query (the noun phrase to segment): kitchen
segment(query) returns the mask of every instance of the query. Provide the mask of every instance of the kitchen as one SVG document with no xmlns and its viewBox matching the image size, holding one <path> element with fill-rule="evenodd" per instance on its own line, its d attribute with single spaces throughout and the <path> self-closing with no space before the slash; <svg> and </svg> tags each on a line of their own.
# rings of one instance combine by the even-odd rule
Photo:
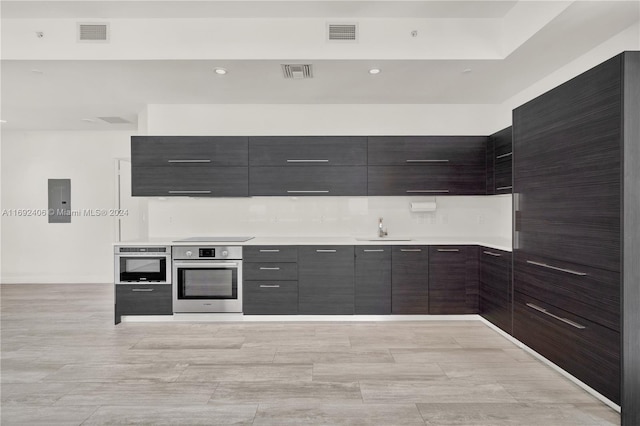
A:
<svg viewBox="0 0 640 426">
<path fill-rule="evenodd" d="M 324 41 L 318 48 L 313 81 L 284 81 L 278 57 L 301 58 L 288 43 L 272 47 L 273 60 L 232 62 L 238 54 L 221 48 L 218 61 L 203 52 L 202 42 L 194 42 L 190 55 L 208 59 L 206 68 L 225 67 L 228 75 L 207 75 L 216 87 L 213 99 L 226 99 L 225 84 L 237 89 L 244 82 L 233 75 L 252 68 L 259 72 L 275 67 L 276 74 L 263 74 L 276 85 L 320 82 L 316 89 L 327 96 L 312 102 L 296 89 L 284 89 L 279 99 L 272 94 L 269 103 L 259 102 L 260 87 L 252 87 L 255 93 L 237 92 L 244 99 L 207 104 L 184 95 L 178 104 L 152 96 L 126 127 L 81 119 L 122 114 L 106 108 L 90 112 L 92 101 L 69 92 L 69 101 L 88 109 L 78 118 L 77 106 L 63 104 L 29 127 L 19 113 L 28 106 L 60 100 L 67 83 L 54 90 L 39 80 L 68 78 L 69 65 L 60 60 L 45 62 L 45 43 L 57 43 L 55 24 L 39 38 L 31 33 L 22 46 L 27 53 L 18 53 L 18 40 L 3 51 L 3 80 L 41 86 L 48 96 L 36 96 L 37 91 L 23 90 L 25 100 L 13 95 L 5 102 L 13 87 L 3 84 L 3 94 L 2 197 L 3 209 L 35 209 L 47 206 L 47 179 L 71 179 L 71 208 L 126 209 L 131 215 L 117 220 L 111 217 L 71 217 L 71 224 L 50 224 L 38 217 L 3 216 L 2 239 L 2 270 L 3 294 L 19 283 L 60 284 L 113 282 L 113 243 L 120 240 L 171 241 L 193 236 L 254 236 L 247 244 L 272 244 L 280 238 L 279 245 L 331 244 L 337 238 L 348 238 L 356 245 L 364 245 L 355 238 L 376 238 L 380 216 L 390 238 L 412 239 L 428 244 L 472 244 L 511 249 L 511 195 L 383 196 L 379 195 L 211 198 L 201 197 L 129 197 L 126 191 L 131 189 L 131 135 L 293 136 L 460 135 L 488 136 L 511 125 L 511 110 L 625 50 L 638 50 L 637 17 L 633 2 L 611 5 L 576 3 L 572 5 L 539 5 L 547 15 L 540 38 L 565 33 L 567 27 L 579 29 L 606 12 L 612 22 L 598 27 L 599 40 L 566 40 L 575 53 L 540 61 L 534 79 L 515 76 L 508 80 L 513 87 L 487 86 L 481 62 L 471 60 L 449 80 L 452 99 L 445 101 L 433 92 L 420 103 L 409 102 L 412 87 L 390 86 L 388 78 L 401 70 L 389 50 L 378 51 L 374 65 L 367 57 L 376 43 L 367 38 L 367 26 L 360 25 L 361 42 L 334 47 Z M 131 61 L 131 57 L 157 59 L 157 52 L 146 53 L 135 44 L 119 53 L 105 52 L 117 61 L 78 61 L 73 69 L 97 76 L 93 84 L 128 70 L 135 75 L 151 75 L 149 86 L 155 89 L 153 71 L 159 63 Z M 321 56 L 337 49 L 349 52 L 351 60 L 339 65 L 346 74 L 362 67 L 365 92 L 355 84 L 352 100 L 337 97 L 335 90 L 322 85 L 322 75 L 338 65 Z M 43 25 L 48 22 L 30 21 L 26 10 L 16 8 L 8 18 L 3 4 L 3 31 L 20 33 L 17 24 Z M 34 379 L 18 378 L 2 390 L 50 380 L 78 367 L 62 364 L 59 371 L 44 370 Z M 142 332 L 163 333 L 157 324 L 126 322 L 110 330 L 123 336 Z M 165 61 L 161 71 L 193 76 L 194 84 L 202 82 L 194 64 Z M 109 46 L 95 43 L 74 46 L 75 51 L 60 52 L 57 58 L 83 58 Z M 491 55 L 478 40 L 462 53 L 453 39 L 448 47 L 458 56 Z M 493 12 L 514 19 L 532 5 L 527 2 L 505 2 L 505 9 Z M 418 27 L 417 37 L 406 31 L 409 42 L 422 42 L 424 23 L 405 18 L 398 21 Z M 411 211 L 410 202 L 435 202 L 435 212 Z M 183 349 L 200 340 L 194 332 L 201 324 L 186 332 Z M 131 335 L 131 346 L 142 350 L 153 343 L 153 335 L 136 342 Z M 74 390 L 68 389 L 55 401 L 72 406 Z M 291 324 L 290 331 L 311 346 L 319 344 L 303 337 L 306 331 Z M 489 73 L 514 71 L 496 60 Z M 541 39 L 533 37 L 515 56 L 535 47 Z M 110 312 L 100 310 L 99 318 L 113 323 L 113 308 Z M 98 409 L 98 415 L 124 403 L 119 400 Z M 251 59 L 258 47 L 248 46 L 242 54 Z M 19 340 L 10 342 L 15 348 L 15 358 L 22 354 Z M 33 263 L 33 247 L 46 254 Z M 382 69 L 378 76 L 366 72 L 376 64 Z M 115 47 L 122 43 L 115 31 L 110 43 Z M 113 10 L 112 32 L 121 24 Z M 20 335 L 17 325 L 2 336 Z M 315 333 L 328 333 L 329 329 L 315 327 Z M 60 409 L 55 402 L 42 411 Z M 98 97 L 109 98 L 112 94 L 97 91 Z M 144 25 L 162 25 L 162 18 Z M 470 20 L 468 28 L 474 36 L 474 23 Z M 351 336 L 352 344 L 364 336 Z M 119 81 L 125 86 L 133 84 L 126 79 Z M 405 49 L 404 56 L 418 55 Z M 502 93 L 486 93 L 487 87 Z M 414 338 L 422 331 L 412 330 Z M 375 21 L 374 11 L 367 17 Z M 520 57 L 529 68 L 533 65 Z M 460 341 L 470 338 L 461 334 Z"/>
</svg>

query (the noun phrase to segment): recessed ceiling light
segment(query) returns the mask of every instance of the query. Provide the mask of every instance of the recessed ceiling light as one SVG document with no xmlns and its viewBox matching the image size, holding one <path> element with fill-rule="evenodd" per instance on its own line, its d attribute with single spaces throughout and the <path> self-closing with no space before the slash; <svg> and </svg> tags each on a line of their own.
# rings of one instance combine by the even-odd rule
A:
<svg viewBox="0 0 640 426">
<path fill-rule="evenodd" d="M 39 69 L 31 69 L 31 72 L 37 74 L 42 74 L 45 72 Z"/>
<path fill-rule="evenodd" d="M 223 68 L 219 68 L 219 67 L 214 69 L 215 73 L 219 75 L 225 75 L 227 72 L 227 70 Z"/>
<path fill-rule="evenodd" d="M 0 120 L 0 123 L 5 123 L 8 121 L 4 120 Z"/>
<path fill-rule="evenodd" d="M 95 119 L 89 118 L 82 118 L 82 122 L 83 121 L 91 123 L 94 123 L 95 121 Z"/>
<path fill-rule="evenodd" d="M 381 70 L 377 68 L 373 68 L 369 70 L 369 73 L 373 75 L 378 74 L 382 71 Z"/>
<path fill-rule="evenodd" d="M 466 68 L 468 69 L 465 69 L 461 72 L 466 74 L 468 73 L 471 73 L 472 69 L 470 68 Z"/>
</svg>

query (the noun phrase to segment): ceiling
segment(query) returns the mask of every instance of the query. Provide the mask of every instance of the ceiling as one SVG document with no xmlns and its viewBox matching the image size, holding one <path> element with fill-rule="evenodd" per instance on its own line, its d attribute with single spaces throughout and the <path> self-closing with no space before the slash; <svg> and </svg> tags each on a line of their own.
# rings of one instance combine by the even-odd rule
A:
<svg viewBox="0 0 640 426">
<path fill-rule="evenodd" d="M 638 21 L 638 1 L 585 1 L 550 5 L 547 9 L 514 1 L 268 1 L 23 1 L 2 1 L 2 116 L 4 129 L 46 130 L 133 130 L 137 128 L 137 114 L 148 104 L 499 104 Z M 273 44 L 281 35 L 284 47 L 292 37 L 305 37 L 303 33 L 270 35 L 262 46 L 258 38 L 254 45 L 240 44 L 233 59 L 204 57 L 195 48 L 186 60 L 180 52 L 197 43 L 165 24 L 173 42 L 162 41 L 169 57 L 157 58 L 142 47 L 118 57 L 126 48 L 119 47 L 115 28 L 171 22 L 188 23 L 209 19 L 214 23 L 237 26 L 239 32 L 250 19 L 269 20 L 287 18 L 292 22 L 313 23 L 340 18 L 369 24 L 361 26 L 362 44 L 352 43 L 344 47 L 329 46 L 325 43 L 310 46 L 308 50 L 277 50 Z M 523 38 L 513 49 L 505 53 L 504 46 L 509 40 L 487 39 L 488 52 L 480 54 L 478 49 L 459 50 L 449 58 L 441 54 L 448 45 L 428 46 L 403 50 L 409 41 L 395 37 L 394 29 L 440 25 L 440 31 L 446 33 L 445 25 L 458 25 L 455 31 L 465 38 L 459 45 L 472 45 L 478 34 L 463 34 L 467 21 L 470 28 L 479 23 L 500 27 L 494 36 L 500 38 L 509 24 L 516 27 L 511 38 Z M 80 50 L 71 42 L 55 38 L 56 30 L 91 20 L 114 20 L 110 50 L 102 57 L 83 45 Z M 301 80 L 283 79 L 281 63 L 309 63 L 313 65 L 313 78 Z M 46 50 L 39 50 L 33 31 L 43 27 L 54 36 Z M 538 7 L 540 19 L 523 15 L 515 22 L 519 8 L 524 7 Z M 123 117 L 129 123 L 109 125 L 96 117 Z M 377 28 L 380 35 L 388 34 L 386 41 L 373 38 L 364 31 Z M 212 71 L 217 67 L 226 68 L 227 75 L 217 75 Z M 372 49 L 368 51 L 366 58 L 358 57 L 358 49 Z M 212 52 L 225 52 L 220 45 L 212 45 Z M 382 71 L 372 76 L 368 71 L 373 66 Z M 537 22 L 537 28 L 527 28 L 527 21 Z M 490 45 L 494 41 L 500 48 L 493 52 Z"/>
</svg>

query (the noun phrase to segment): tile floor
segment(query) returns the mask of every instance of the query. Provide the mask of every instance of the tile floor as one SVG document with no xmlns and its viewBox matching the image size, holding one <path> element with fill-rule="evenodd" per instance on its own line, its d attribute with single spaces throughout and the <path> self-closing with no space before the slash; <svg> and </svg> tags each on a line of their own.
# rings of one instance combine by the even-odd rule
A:
<svg viewBox="0 0 640 426">
<path fill-rule="evenodd" d="M 619 425 L 618 414 L 478 321 L 448 321 L 337 323 L 125 323 L 113 326 L 113 291 L 110 285 L 2 285 L 1 289 L 1 425 L 232 425 L 554 425 Z"/>
</svg>

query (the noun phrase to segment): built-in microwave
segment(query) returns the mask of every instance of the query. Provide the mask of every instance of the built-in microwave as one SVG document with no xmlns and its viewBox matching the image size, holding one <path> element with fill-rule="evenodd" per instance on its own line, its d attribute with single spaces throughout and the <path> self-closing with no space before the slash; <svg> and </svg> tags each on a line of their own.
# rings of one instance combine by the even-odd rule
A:
<svg viewBox="0 0 640 426">
<path fill-rule="evenodd" d="M 171 284 L 171 246 L 115 246 L 115 272 L 114 276 L 116 284 L 142 283 L 165 284 Z"/>
</svg>

